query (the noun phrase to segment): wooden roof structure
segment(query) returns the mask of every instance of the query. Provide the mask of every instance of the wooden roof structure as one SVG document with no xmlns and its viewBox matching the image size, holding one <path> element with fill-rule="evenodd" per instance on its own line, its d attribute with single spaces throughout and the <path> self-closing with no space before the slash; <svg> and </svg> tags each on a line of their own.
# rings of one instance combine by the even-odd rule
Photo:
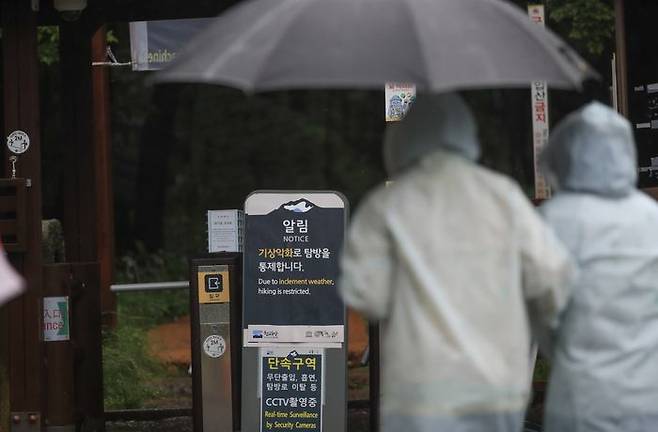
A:
<svg viewBox="0 0 658 432">
<path fill-rule="evenodd" d="M 12 168 L 6 146 L 2 145 L 0 171 L 0 233 L 5 240 L 11 261 L 27 280 L 28 293 L 0 309 L 0 430 L 41 430 L 48 426 L 75 426 L 80 430 L 104 430 L 101 331 L 101 319 L 110 326 L 114 320 L 115 299 L 109 289 L 112 279 L 113 255 L 113 211 L 111 175 L 108 72 L 106 68 L 91 68 L 92 62 L 106 60 L 104 23 L 216 16 L 235 0 L 88 0 L 85 10 L 74 21 L 66 21 L 54 7 L 52 0 L 0 0 L 0 21 L 2 29 L 3 95 L 3 121 L 5 137 L 13 130 L 24 130 L 31 139 L 29 150 L 17 158 L 17 179 L 11 179 Z M 64 202 L 66 210 L 62 222 L 66 247 L 67 263 L 45 264 L 42 255 L 42 227 L 40 98 L 39 83 L 37 48 L 37 26 L 55 25 L 60 27 L 60 62 L 64 99 L 61 104 L 61 115 L 67 135 L 69 169 L 66 173 Z M 68 296 L 71 314 L 71 336 L 74 340 L 54 344 L 42 342 L 42 299 L 49 296 Z"/>
</svg>

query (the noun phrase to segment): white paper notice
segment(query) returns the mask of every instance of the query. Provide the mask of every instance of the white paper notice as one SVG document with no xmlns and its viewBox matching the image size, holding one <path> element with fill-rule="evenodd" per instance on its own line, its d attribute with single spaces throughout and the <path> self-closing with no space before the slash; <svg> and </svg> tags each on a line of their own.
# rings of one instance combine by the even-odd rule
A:
<svg viewBox="0 0 658 432">
<path fill-rule="evenodd" d="M 239 210 L 208 210 L 208 250 L 210 253 L 217 252 L 242 252 L 244 233 L 244 213 Z"/>
</svg>

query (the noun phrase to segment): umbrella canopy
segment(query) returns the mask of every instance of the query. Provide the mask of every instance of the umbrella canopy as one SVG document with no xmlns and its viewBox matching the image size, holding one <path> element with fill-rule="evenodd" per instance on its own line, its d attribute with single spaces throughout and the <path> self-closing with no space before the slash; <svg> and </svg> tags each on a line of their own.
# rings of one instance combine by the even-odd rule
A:
<svg viewBox="0 0 658 432">
<path fill-rule="evenodd" d="M 169 67 L 155 77 L 158 82 L 197 82 L 221 84 L 239 88 L 247 92 L 284 89 L 381 88 L 387 82 L 415 83 L 420 91 L 442 91 L 460 89 L 525 86 L 532 81 L 541 80 L 560 88 L 578 88 L 585 79 L 596 76 L 595 72 L 567 45 L 551 32 L 536 25 L 518 8 L 502 0 L 250 0 L 241 3 L 221 15 L 194 39 Z"/>
</svg>

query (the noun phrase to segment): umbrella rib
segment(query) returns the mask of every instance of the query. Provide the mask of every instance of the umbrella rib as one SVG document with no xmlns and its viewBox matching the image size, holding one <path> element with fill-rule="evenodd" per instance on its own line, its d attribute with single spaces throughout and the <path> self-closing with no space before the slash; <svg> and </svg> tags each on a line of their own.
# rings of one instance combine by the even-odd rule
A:
<svg viewBox="0 0 658 432">
<path fill-rule="evenodd" d="M 259 82 L 259 78 L 261 78 L 264 71 L 264 66 L 268 64 L 270 59 L 274 54 L 277 50 L 280 45 L 282 40 L 284 40 L 286 35 L 288 35 L 293 27 L 293 21 L 303 12 L 301 7 L 298 12 L 294 17 L 290 18 L 289 24 L 279 37 L 277 41 L 273 44 L 272 48 L 268 54 L 264 56 L 262 60 L 260 65 L 256 71 L 254 75 L 253 80 L 254 85 Z"/>
<path fill-rule="evenodd" d="M 227 60 L 238 52 L 245 45 L 245 41 L 249 40 L 253 36 L 257 33 L 264 27 L 272 21 L 283 11 L 292 7 L 293 1 L 281 1 L 278 6 L 275 6 L 255 22 L 253 26 L 249 28 L 250 29 L 240 36 L 214 61 L 212 63 L 205 74 L 205 78 L 212 78 L 214 71 L 218 68 Z"/>
</svg>

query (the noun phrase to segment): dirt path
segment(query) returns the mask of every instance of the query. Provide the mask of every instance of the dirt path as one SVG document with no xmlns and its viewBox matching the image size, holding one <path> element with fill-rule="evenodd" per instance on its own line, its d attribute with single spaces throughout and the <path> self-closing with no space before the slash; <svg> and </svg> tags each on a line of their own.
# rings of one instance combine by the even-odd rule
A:
<svg viewBox="0 0 658 432">
<path fill-rule="evenodd" d="M 149 352 L 155 357 L 164 363 L 185 366 L 191 364 L 190 337 L 190 316 L 185 316 L 173 322 L 161 325 L 150 330 L 148 334 Z M 348 313 L 348 346 L 349 352 L 348 357 L 350 362 L 355 363 L 359 362 L 366 347 L 368 342 L 367 324 L 363 318 L 355 312 L 350 310 Z"/>
</svg>

